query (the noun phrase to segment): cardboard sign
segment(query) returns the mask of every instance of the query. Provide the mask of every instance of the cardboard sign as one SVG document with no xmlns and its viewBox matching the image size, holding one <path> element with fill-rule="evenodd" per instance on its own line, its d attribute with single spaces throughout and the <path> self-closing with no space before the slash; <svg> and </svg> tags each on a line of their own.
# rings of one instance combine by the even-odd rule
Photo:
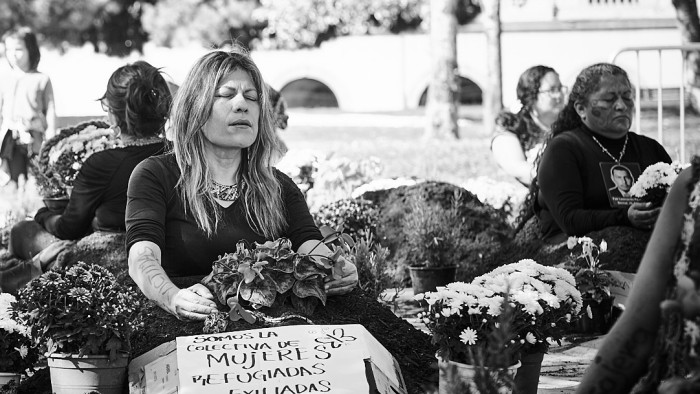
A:
<svg viewBox="0 0 700 394">
<path fill-rule="evenodd" d="M 345 394 L 366 393 L 405 393 L 405 386 L 397 363 L 388 351 L 361 325 L 330 325 L 326 326 L 302 325 L 183 337 L 159 347 L 132 361 L 129 367 L 130 393 L 175 393 L 191 394 L 205 392 L 209 394 L 296 394 L 327 393 Z"/>
</svg>

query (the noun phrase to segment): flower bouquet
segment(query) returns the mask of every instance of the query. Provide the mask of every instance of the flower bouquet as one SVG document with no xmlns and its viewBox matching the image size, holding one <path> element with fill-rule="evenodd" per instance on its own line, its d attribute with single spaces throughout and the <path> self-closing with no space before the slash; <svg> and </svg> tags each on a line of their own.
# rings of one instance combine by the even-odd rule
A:
<svg viewBox="0 0 700 394">
<path fill-rule="evenodd" d="M 633 185 L 630 190 L 630 195 L 639 198 L 645 202 L 651 202 L 656 206 L 661 206 L 671 187 L 683 167 L 676 163 L 670 164 L 663 162 L 659 162 L 646 168 Z"/>
<path fill-rule="evenodd" d="M 457 282 L 438 288 L 438 292 L 429 292 L 415 298 L 427 300 L 428 308 L 422 319 L 433 335 L 433 342 L 439 346 L 438 357 L 455 362 L 476 365 L 478 361 L 474 354 L 481 354 L 486 366 L 505 354 L 513 361 L 528 353 L 545 353 L 550 343 L 560 342 L 567 326 L 580 311 L 582 303 L 581 296 L 576 288 L 573 276 L 564 269 L 543 266 L 531 260 L 522 260 L 515 263 L 500 267 L 489 273 L 476 278 L 469 284 Z M 504 323 L 509 325 L 504 344 L 499 348 L 493 349 L 494 333 L 498 333 Z M 536 392 L 541 356 L 536 366 L 534 386 Z M 521 392 L 531 392 L 523 390 L 516 375 L 515 382 Z"/>
<path fill-rule="evenodd" d="M 432 343 L 438 346 L 437 355 L 440 372 L 439 384 L 441 392 L 451 388 L 459 388 L 459 392 L 501 392 L 500 390 L 490 390 L 485 387 L 513 388 L 513 376 L 519 365 L 518 360 L 519 343 L 516 335 L 512 328 L 513 321 L 522 319 L 515 316 L 519 311 L 512 307 L 507 297 L 509 293 L 501 293 L 480 285 L 460 282 L 453 282 L 444 287 L 438 287 L 436 292 L 428 292 L 416 295 L 414 299 L 425 302 L 425 312 L 419 315 L 432 335 Z"/>
<path fill-rule="evenodd" d="M 486 274 L 474 279 L 471 283 L 502 293 L 508 292 L 511 302 L 515 308 L 524 312 L 516 316 L 524 317 L 523 321 L 514 323 L 522 353 L 545 353 L 552 343 L 561 343 L 562 338 L 573 318 L 579 314 L 582 308 L 582 295 L 576 287 L 575 278 L 565 269 L 554 267 L 543 266 L 530 259 L 526 259 L 515 263 L 502 266 Z"/>
<path fill-rule="evenodd" d="M 27 314 L 27 324 L 31 329 L 31 334 L 36 341 L 46 343 L 48 353 L 61 352 L 82 355 L 97 355 L 108 354 L 111 360 L 117 359 L 118 353 L 130 350 L 130 338 L 135 329 L 140 326 L 139 310 L 140 304 L 135 291 L 120 284 L 111 273 L 101 266 L 80 262 L 67 270 L 61 271 L 49 271 L 28 283 L 19 293 L 17 308 Z"/>
<path fill-rule="evenodd" d="M 67 195 L 84 162 L 94 153 L 107 149 L 118 147 L 120 143 L 114 136 L 109 124 L 102 121 L 96 120 L 78 124 L 77 126 L 61 129 L 58 134 L 45 142 L 39 154 L 38 161 L 33 164 L 36 168 L 37 178 L 40 194 L 45 198 L 53 198 Z"/>
<path fill-rule="evenodd" d="M 414 298 L 419 301 L 423 300 L 427 303 L 425 312 L 419 315 L 433 336 L 432 340 L 438 347 L 437 355 L 440 359 L 475 365 L 474 352 L 478 348 L 487 349 L 491 334 L 499 328 L 499 317 L 503 311 L 503 304 L 506 294 L 477 284 L 460 282 L 453 282 L 444 287 L 439 287 L 437 291 L 418 294 Z M 515 340 L 518 336 L 511 334 L 510 340 L 506 344 L 512 362 L 517 358 L 517 352 L 519 348 Z"/>
<path fill-rule="evenodd" d="M 27 369 L 31 369 L 38 359 L 39 353 L 36 347 L 33 345 L 29 329 L 24 323 L 21 314 L 12 306 L 16 301 L 15 297 L 7 293 L 0 293 L 0 372 L 18 373 L 24 373 Z"/>
<path fill-rule="evenodd" d="M 268 321 L 267 315 L 255 312 L 264 307 L 268 308 L 282 306 L 288 299 L 296 310 L 308 315 L 312 314 L 319 302 L 326 306 L 325 278 L 331 276 L 336 279 L 341 278 L 344 261 L 340 256 L 350 251 L 353 241 L 347 234 L 337 234 L 324 228 L 326 234 L 324 242 L 335 251 L 331 258 L 319 255 L 294 253 L 291 249 L 291 241 L 285 238 L 269 241 L 263 244 L 255 243 L 251 246 L 245 241 L 238 242 L 235 253 L 227 253 L 214 262 L 212 270 L 201 282 L 211 290 L 220 304 L 229 306 L 228 317 L 232 322 L 243 319 L 252 324 L 258 320 Z M 221 320 L 220 314 L 214 314 L 205 323 L 205 332 L 218 332 L 224 330 L 227 322 Z"/>
</svg>

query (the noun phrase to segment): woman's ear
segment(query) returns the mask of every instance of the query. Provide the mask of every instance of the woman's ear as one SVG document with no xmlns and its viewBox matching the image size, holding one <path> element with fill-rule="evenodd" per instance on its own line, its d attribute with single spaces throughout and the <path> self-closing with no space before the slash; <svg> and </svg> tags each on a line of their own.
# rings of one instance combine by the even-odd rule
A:
<svg viewBox="0 0 700 394">
<path fill-rule="evenodd" d="M 585 121 L 586 117 L 585 105 L 579 101 L 576 101 L 573 106 L 575 110 L 581 119 Z"/>
</svg>

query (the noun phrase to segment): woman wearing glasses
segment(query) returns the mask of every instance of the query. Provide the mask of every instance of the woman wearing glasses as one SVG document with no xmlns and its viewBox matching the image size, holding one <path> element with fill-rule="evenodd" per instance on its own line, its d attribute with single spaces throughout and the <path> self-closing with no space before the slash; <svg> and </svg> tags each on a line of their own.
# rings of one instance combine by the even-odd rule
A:
<svg viewBox="0 0 700 394">
<path fill-rule="evenodd" d="M 501 168 L 525 186 L 529 185 L 534 174 L 533 165 L 534 159 L 552 124 L 565 104 L 566 89 L 561 83 L 558 75 L 555 70 L 547 66 L 537 65 L 528 69 L 520 76 L 516 90 L 518 99 L 521 104 L 521 109 L 515 114 L 505 111 L 496 118 L 496 131 L 491 144 L 491 148 L 495 159 Z"/>
<path fill-rule="evenodd" d="M 630 131 L 635 104 L 631 84 L 626 72 L 614 64 L 600 63 L 585 68 L 578 74 L 567 103 L 552 126 L 551 136 L 547 140 L 537 167 L 537 176 L 534 180 L 524 207 L 525 216 L 520 222 L 527 220 L 527 214 L 537 213 L 544 238 L 552 242 L 564 241 L 567 236 L 579 236 L 611 226 L 629 226 L 647 230 L 652 228 L 659 214 L 659 208 L 639 201 L 625 193 L 647 166 L 660 162 L 671 163 L 671 159 L 665 150 L 657 141 Z"/>
<path fill-rule="evenodd" d="M 119 68 L 113 73 L 108 82 L 106 91 L 101 101 L 119 142 L 116 148 L 96 152 L 85 161 L 75 180 L 68 205 L 62 214 L 53 213 L 44 208 L 40 209 L 32 220 L 22 221 L 11 229 L 9 250 L 10 254 L 26 262 L 16 266 L 0 270 L 0 291 L 14 292 L 28 281 L 42 273 L 67 243 L 58 240 L 76 240 L 94 231 L 125 231 L 126 193 L 130 176 L 136 165 L 146 158 L 163 153 L 164 147 L 164 128 L 172 98 L 167 84 L 158 69 L 143 60 Z"/>
</svg>

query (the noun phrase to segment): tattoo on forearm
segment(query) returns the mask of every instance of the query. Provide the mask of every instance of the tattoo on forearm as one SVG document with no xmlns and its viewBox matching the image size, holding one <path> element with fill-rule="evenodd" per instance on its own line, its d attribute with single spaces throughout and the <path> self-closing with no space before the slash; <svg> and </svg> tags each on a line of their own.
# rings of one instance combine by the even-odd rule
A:
<svg viewBox="0 0 700 394">
<path fill-rule="evenodd" d="M 596 385 L 586 392 L 592 394 L 603 393 L 615 393 L 630 389 L 637 377 L 629 375 L 635 370 L 634 365 L 647 358 L 640 351 L 641 345 L 652 343 L 654 339 L 654 332 L 639 327 L 626 341 L 625 339 L 618 353 L 609 358 L 604 359 L 600 356 L 596 356 L 593 361 L 593 365 L 597 365 L 599 368 L 596 372 Z"/>
<path fill-rule="evenodd" d="M 174 286 L 169 281 L 167 277 L 163 271 L 154 251 L 150 248 L 146 247 L 138 253 L 135 259 L 137 268 L 144 276 L 152 288 L 159 294 L 163 296 L 174 290 Z"/>
</svg>

